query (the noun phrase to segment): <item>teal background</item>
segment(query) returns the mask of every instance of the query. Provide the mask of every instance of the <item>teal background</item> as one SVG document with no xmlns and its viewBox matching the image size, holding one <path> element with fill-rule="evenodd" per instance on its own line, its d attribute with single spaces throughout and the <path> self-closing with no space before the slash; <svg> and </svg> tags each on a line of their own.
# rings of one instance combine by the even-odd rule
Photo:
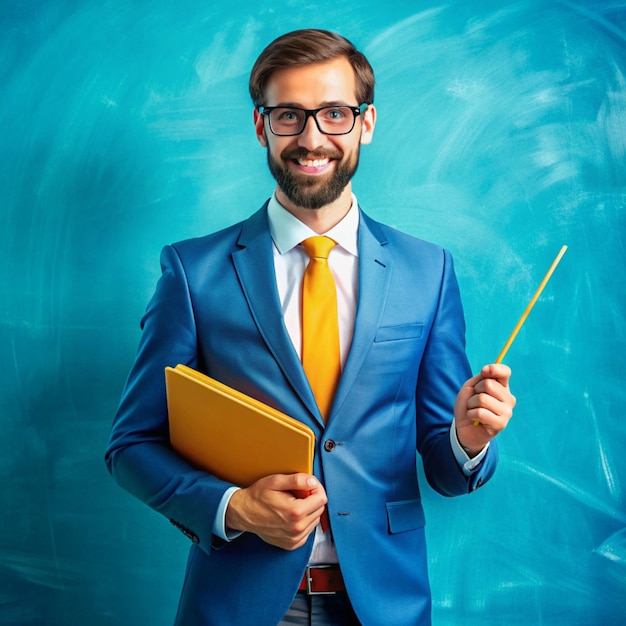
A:
<svg viewBox="0 0 626 626">
<path fill-rule="evenodd" d="M 469 356 L 474 368 L 494 359 L 562 244 L 570 247 L 507 357 L 518 402 L 514 420 L 500 438 L 501 466 L 490 485 L 469 497 L 446 500 L 425 489 L 435 625 L 626 624 L 626 473 L 624 424 L 626 124 L 626 3 L 614 1 L 401 1 L 392 3 L 290 0 L 263 2 L 80 0 L 0 2 L 0 620 L 6 625 L 164 625 L 172 623 L 183 574 L 188 541 L 165 520 L 114 485 L 102 460 L 113 415 L 138 342 L 140 318 L 159 275 L 158 256 L 163 244 L 219 229 L 254 212 L 273 190 L 264 155 L 254 136 L 246 76 L 257 54 L 273 37 L 295 28 L 314 26 L 341 31 L 366 52 L 377 73 L 378 124 L 373 145 L 364 147 L 354 189 L 371 216 L 452 249 L 466 308 Z"/>
</svg>

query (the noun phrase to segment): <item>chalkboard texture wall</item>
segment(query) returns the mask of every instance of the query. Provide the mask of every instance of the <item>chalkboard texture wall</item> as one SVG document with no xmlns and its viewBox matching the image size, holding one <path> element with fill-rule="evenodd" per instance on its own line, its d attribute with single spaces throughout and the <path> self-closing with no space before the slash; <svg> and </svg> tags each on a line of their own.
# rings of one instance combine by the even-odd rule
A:
<svg viewBox="0 0 626 626">
<path fill-rule="evenodd" d="M 474 368 L 494 359 L 562 243 L 570 248 L 505 360 L 514 368 L 515 418 L 500 440 L 502 462 L 492 484 L 468 498 L 444 500 L 425 489 L 435 621 L 438 625 L 626 624 L 625 281 L 626 123 L 626 3 L 615 0 L 424 1 L 364 2 L 281 0 L 266 3 L 195 0 L 25 0 L 0 2 L 0 359 L 0 623 L 8 625 L 166 625 L 172 622 L 183 573 L 187 542 L 169 523 L 119 489 L 108 476 L 102 459 L 112 417 L 139 338 L 138 322 L 159 275 L 158 254 L 163 244 L 218 229 L 254 212 L 274 188 L 253 131 L 246 76 L 256 56 L 271 39 L 287 30 L 312 26 L 338 30 L 365 50 L 376 70 L 379 121 L 373 145 L 365 147 L 354 187 L 363 207 L 376 218 L 448 247 L 454 254 L 466 308 L 469 355 Z"/>
</svg>

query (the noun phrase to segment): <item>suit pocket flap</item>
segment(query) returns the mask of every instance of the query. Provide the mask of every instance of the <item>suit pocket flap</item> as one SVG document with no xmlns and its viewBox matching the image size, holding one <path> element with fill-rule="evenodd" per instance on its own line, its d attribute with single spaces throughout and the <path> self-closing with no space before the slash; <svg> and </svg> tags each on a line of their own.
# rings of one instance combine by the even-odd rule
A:
<svg viewBox="0 0 626 626">
<path fill-rule="evenodd" d="M 420 499 L 391 502 L 386 503 L 389 528 L 390 533 L 398 533 L 419 528 L 424 527 L 425 523 L 425 518 Z"/>
<path fill-rule="evenodd" d="M 414 323 L 416 324 L 411 324 L 380 327 L 376 333 L 375 342 L 393 341 L 397 340 L 418 338 L 422 337 L 423 331 L 423 323 Z"/>
</svg>

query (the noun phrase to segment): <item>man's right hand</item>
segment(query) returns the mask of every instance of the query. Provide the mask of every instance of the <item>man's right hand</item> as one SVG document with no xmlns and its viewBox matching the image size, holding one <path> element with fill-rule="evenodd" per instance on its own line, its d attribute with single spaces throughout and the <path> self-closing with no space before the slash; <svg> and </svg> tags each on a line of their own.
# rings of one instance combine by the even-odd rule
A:
<svg viewBox="0 0 626 626">
<path fill-rule="evenodd" d="M 261 478 L 250 486 L 237 491 L 232 495 L 226 513 L 226 525 L 229 530 L 252 532 L 268 543 L 286 550 L 293 550 L 301 547 L 319 522 L 327 501 L 325 490 L 316 477 L 307 474 L 299 473 L 286 475 L 278 474 Z"/>
</svg>

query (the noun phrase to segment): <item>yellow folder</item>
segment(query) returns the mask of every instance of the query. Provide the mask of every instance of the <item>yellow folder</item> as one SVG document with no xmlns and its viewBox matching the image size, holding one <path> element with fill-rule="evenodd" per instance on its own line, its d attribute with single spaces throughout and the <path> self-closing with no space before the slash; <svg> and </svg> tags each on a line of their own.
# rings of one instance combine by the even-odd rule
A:
<svg viewBox="0 0 626 626">
<path fill-rule="evenodd" d="M 267 475 L 301 472 L 312 473 L 315 438 L 313 431 L 306 425 L 267 405 L 180 363 L 175 368 L 167 367 L 165 371 L 171 446 L 198 468 L 206 470 L 222 479 L 244 487 Z"/>
</svg>

